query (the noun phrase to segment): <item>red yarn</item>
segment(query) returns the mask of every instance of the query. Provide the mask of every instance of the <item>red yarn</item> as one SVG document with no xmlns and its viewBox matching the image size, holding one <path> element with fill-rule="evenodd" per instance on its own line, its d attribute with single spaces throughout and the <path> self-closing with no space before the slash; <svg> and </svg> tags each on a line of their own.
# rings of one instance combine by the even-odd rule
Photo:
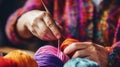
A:
<svg viewBox="0 0 120 67">
<path fill-rule="evenodd" d="M 17 63 L 9 59 L 6 59 L 2 57 L 0 57 L 0 67 L 17 67 Z"/>
</svg>

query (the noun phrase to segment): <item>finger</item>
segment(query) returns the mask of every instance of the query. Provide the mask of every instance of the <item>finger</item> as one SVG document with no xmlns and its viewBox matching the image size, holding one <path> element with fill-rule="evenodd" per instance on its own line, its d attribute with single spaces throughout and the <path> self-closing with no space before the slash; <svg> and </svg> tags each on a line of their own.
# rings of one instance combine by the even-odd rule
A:
<svg viewBox="0 0 120 67">
<path fill-rule="evenodd" d="M 55 22 L 57 26 L 61 33 L 62 32 L 64 31 L 64 30 L 62 26 L 57 22 Z M 65 36 L 63 32 L 61 35 L 61 39 L 62 39 L 64 40 L 60 40 L 63 41 L 65 40 Z"/>
<path fill-rule="evenodd" d="M 54 35 L 51 32 L 49 29 L 45 24 L 43 20 L 41 20 L 39 18 L 37 18 L 34 20 L 33 24 L 29 24 L 28 28 L 30 30 L 33 35 L 41 39 L 41 40 L 50 40 L 50 37 L 48 38 L 47 35 L 51 35 L 51 38 L 55 39 Z M 46 33 L 47 32 L 47 33 Z M 45 35 L 46 34 L 46 35 Z"/>
<path fill-rule="evenodd" d="M 80 58 L 89 57 L 90 56 L 90 52 L 85 49 L 86 50 L 79 50 L 74 53 L 72 57 L 73 58 L 82 57 Z"/>
<path fill-rule="evenodd" d="M 61 34 L 60 31 L 57 26 L 55 22 L 51 17 L 49 14 L 46 14 L 43 19 L 45 22 L 47 27 L 49 27 L 52 32 L 57 39 L 60 39 L 61 38 Z"/>
<path fill-rule="evenodd" d="M 27 28 L 32 34 L 33 35 L 37 37 L 38 37 L 38 35 L 35 29 L 33 28 L 37 26 L 35 25 L 29 24 L 25 25 L 27 26 Z"/>
<path fill-rule="evenodd" d="M 76 50 L 85 49 L 90 46 L 87 44 L 91 44 L 88 42 L 75 42 L 71 44 L 64 49 L 64 53 L 66 54 L 70 54 L 76 51 Z"/>
<path fill-rule="evenodd" d="M 74 55 L 71 57 L 76 58 L 76 57 L 81 57 L 81 58 L 90 57 L 94 58 L 96 56 L 96 57 L 99 57 L 97 56 L 97 51 L 95 50 L 95 47 L 91 45 L 91 46 L 88 47 L 86 49 L 77 50 L 77 51 L 75 51 Z M 93 57 L 94 56 L 94 57 Z"/>
<path fill-rule="evenodd" d="M 61 30 L 62 32 L 63 28 L 59 23 L 55 21 L 56 24 L 60 31 Z"/>
<path fill-rule="evenodd" d="M 85 57 L 85 58 L 96 62 L 100 64 L 100 63 L 99 59 L 97 55 L 91 55 L 87 57 Z"/>
<path fill-rule="evenodd" d="M 43 40 L 56 40 L 56 38 L 49 28 L 47 27 L 44 21 L 40 20 L 39 21 L 37 24 L 37 27 L 39 28 L 35 28 L 37 32 L 39 37 Z"/>
<path fill-rule="evenodd" d="M 45 34 L 45 32 L 43 36 L 43 32 L 41 31 L 40 30 L 39 25 L 38 27 L 38 22 L 33 28 L 36 33 L 33 33 L 35 36 L 42 40 L 49 40 L 49 39 Z M 41 25 L 42 25 L 42 24 L 41 23 Z"/>
</svg>

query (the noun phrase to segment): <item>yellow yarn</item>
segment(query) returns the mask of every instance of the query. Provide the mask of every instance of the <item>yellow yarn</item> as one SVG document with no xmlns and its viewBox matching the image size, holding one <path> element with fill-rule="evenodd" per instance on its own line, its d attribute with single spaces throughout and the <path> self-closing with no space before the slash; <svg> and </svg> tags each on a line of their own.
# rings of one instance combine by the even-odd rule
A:
<svg viewBox="0 0 120 67">
<path fill-rule="evenodd" d="M 18 66 L 19 67 L 38 67 L 38 66 L 36 62 L 31 56 L 27 55 L 27 53 L 23 51 L 19 50 L 15 50 L 9 53 L 5 56 L 3 57 L 6 58 L 10 59 L 16 62 Z"/>
</svg>

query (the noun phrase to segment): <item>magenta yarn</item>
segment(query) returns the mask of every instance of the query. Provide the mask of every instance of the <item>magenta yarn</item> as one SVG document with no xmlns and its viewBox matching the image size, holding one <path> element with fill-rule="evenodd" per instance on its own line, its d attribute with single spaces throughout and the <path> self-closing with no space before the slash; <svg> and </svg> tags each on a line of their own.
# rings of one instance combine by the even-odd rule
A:
<svg viewBox="0 0 120 67">
<path fill-rule="evenodd" d="M 69 59 L 69 57 L 61 51 L 59 50 L 55 47 L 50 45 L 45 45 L 47 46 L 44 46 L 40 48 L 39 48 L 35 54 L 36 55 L 38 55 L 42 53 L 51 54 L 57 56 L 60 60 L 61 58 L 62 62 L 64 62 L 64 63 L 68 61 Z"/>
<path fill-rule="evenodd" d="M 34 58 L 36 61 L 38 65 L 38 67 L 63 67 L 64 63 L 57 57 L 55 55 L 42 53 L 40 54 L 36 54 L 34 57 Z"/>
</svg>

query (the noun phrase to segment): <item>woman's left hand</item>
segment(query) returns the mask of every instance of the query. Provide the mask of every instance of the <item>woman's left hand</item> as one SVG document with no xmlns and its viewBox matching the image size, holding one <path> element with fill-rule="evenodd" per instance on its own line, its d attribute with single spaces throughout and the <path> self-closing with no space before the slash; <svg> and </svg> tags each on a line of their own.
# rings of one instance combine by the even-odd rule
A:
<svg viewBox="0 0 120 67">
<path fill-rule="evenodd" d="M 106 49 L 104 47 L 97 44 L 95 44 L 91 42 L 75 42 L 73 43 L 72 43 L 64 49 L 64 53 L 70 55 L 68 54 L 72 54 L 73 52 L 72 58 L 78 58 L 76 57 L 86 58 L 94 61 L 100 64 L 100 67 L 107 67 L 108 63 L 108 53 Z"/>
</svg>

